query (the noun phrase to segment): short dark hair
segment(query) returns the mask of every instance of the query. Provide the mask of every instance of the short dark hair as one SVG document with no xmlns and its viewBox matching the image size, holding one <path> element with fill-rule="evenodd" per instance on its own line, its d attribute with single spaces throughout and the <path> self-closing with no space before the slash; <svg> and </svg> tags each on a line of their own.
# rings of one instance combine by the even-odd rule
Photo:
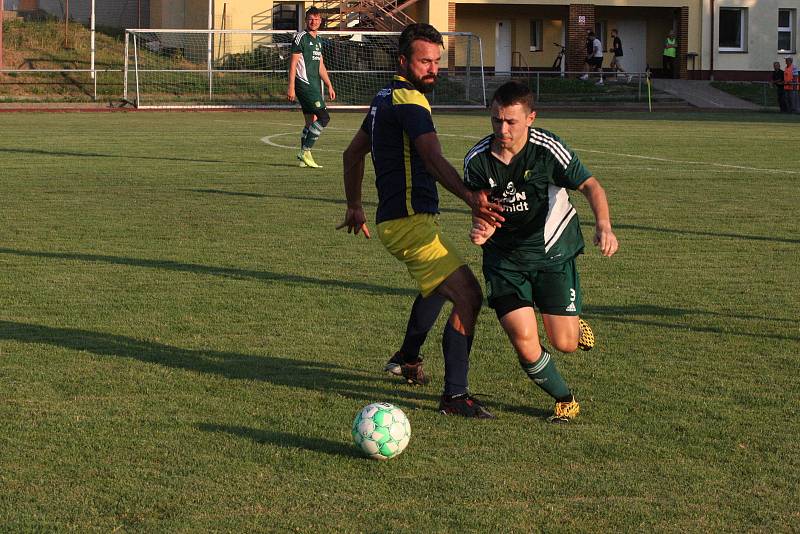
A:
<svg viewBox="0 0 800 534">
<path fill-rule="evenodd" d="M 511 80 L 497 88 L 492 98 L 492 103 L 497 103 L 503 107 L 511 106 L 517 104 L 521 104 L 533 112 L 534 108 L 534 95 L 530 88 L 525 84 L 519 81 Z"/>
<path fill-rule="evenodd" d="M 416 23 L 406 26 L 400 36 L 398 46 L 398 54 L 410 58 L 413 42 L 417 40 L 423 40 L 438 45 L 443 46 L 443 39 L 441 34 L 436 28 L 429 24 L 423 23 Z"/>
<path fill-rule="evenodd" d="M 312 6 L 307 10 L 305 14 L 305 18 L 307 18 L 312 15 L 320 15 L 321 17 L 321 11 L 316 6 Z"/>
</svg>

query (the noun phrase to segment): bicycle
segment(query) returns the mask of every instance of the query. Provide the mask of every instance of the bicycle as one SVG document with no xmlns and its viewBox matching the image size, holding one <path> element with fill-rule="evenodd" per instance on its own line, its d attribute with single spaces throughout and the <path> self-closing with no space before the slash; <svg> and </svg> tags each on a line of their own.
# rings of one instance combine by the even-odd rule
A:
<svg viewBox="0 0 800 534">
<path fill-rule="evenodd" d="M 566 50 L 567 50 L 565 46 L 558 43 L 553 43 L 555 46 L 560 47 L 560 50 L 554 61 L 552 66 L 552 70 L 556 71 L 560 71 L 562 66 L 563 59 L 566 54 Z"/>
</svg>

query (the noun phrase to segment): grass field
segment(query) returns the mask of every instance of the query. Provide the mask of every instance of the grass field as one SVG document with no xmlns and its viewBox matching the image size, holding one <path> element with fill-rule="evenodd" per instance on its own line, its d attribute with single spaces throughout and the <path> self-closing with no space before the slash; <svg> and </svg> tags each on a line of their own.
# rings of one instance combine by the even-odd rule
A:
<svg viewBox="0 0 800 534">
<path fill-rule="evenodd" d="M 572 425 L 554 426 L 543 421 L 553 403 L 523 375 L 491 309 L 482 310 L 472 359 L 471 386 L 499 417 L 491 422 L 444 418 L 435 412 L 442 383 L 441 320 L 424 348 L 434 382 L 426 388 L 409 388 L 379 371 L 398 345 L 415 290 L 406 272 L 379 244 L 333 230 L 344 214 L 340 155 L 361 120 L 360 114 L 335 114 L 315 153 L 322 170 L 299 169 L 293 160 L 302 116 L 277 113 L 0 114 L 0 531 L 597 532 L 797 531 L 800 476 L 798 353 L 800 346 L 800 227 L 795 211 L 800 194 L 800 166 L 786 164 L 797 152 L 798 121 L 773 115 L 661 115 L 541 114 L 536 125 L 553 130 L 569 143 L 607 188 L 621 251 L 609 261 L 590 248 L 580 260 L 586 317 L 594 327 L 599 345 L 591 352 L 557 356 L 558 366 L 582 403 L 583 414 Z M 349 439 L 350 423 L 360 406 L 380 400 L 400 405 L 412 421 L 412 441 L 403 456 L 384 464 L 361 458 Z M 489 131 L 486 116 L 436 115 L 446 154 L 458 168 L 466 150 Z M 480 251 L 467 243 L 468 212 L 441 189 L 444 231 L 456 240 L 477 273 Z M 592 233 L 592 215 L 581 195 L 576 197 L 585 235 Z M 374 215 L 375 197 L 370 163 L 364 189 L 368 214 Z"/>
</svg>

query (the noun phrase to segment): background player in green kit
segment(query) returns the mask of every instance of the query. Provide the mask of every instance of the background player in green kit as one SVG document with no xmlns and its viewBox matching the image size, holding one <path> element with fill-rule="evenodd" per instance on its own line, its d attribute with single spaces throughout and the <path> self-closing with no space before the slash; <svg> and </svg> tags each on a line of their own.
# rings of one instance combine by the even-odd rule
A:
<svg viewBox="0 0 800 534">
<path fill-rule="evenodd" d="M 578 317 L 581 311 L 581 293 L 575 257 L 583 252 L 584 244 L 577 214 L 569 199 L 568 189 L 580 191 L 587 199 L 595 217 L 594 243 L 604 256 L 611 257 L 618 250 L 618 241 L 611 228 L 609 209 L 604 189 L 566 145 L 554 134 L 532 126 L 535 116 L 532 93 L 526 85 L 511 81 L 498 88 L 493 97 L 491 108 L 491 119 L 494 133 L 477 143 L 465 157 L 464 183 L 472 190 L 490 190 L 490 199 L 502 204 L 505 221 L 499 229 L 475 218 L 470 239 L 483 248 L 483 267 L 489 302 L 517 353 L 522 368 L 535 383 L 557 401 L 551 422 L 567 422 L 579 414 L 579 405 L 557 369 L 549 352 L 540 344 L 534 306 L 539 309 L 548 338 L 555 348 L 564 352 L 574 352 L 578 346 L 582 328 L 589 328 Z"/>
<path fill-rule="evenodd" d="M 322 168 L 313 159 L 311 149 L 330 120 L 323 96 L 321 82 L 324 82 L 331 100 L 335 100 L 336 95 L 323 61 L 322 52 L 322 38 L 317 35 L 321 22 L 321 15 L 318 8 L 312 6 L 306 13 L 306 30 L 297 33 L 292 42 L 290 66 L 289 65 L 287 96 L 290 101 L 299 101 L 306 121 L 301 137 L 301 148 L 297 155 L 302 167 Z"/>
</svg>

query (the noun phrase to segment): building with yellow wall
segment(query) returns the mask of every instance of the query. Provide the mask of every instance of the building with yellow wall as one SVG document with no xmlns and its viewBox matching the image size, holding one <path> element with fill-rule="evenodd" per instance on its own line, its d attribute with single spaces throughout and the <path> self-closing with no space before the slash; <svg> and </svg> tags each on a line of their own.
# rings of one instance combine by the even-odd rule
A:
<svg viewBox="0 0 800 534">
<path fill-rule="evenodd" d="M 649 68 L 658 74 L 662 64 L 663 43 L 667 32 L 675 30 L 678 40 L 678 75 L 683 78 L 748 79 L 763 78 L 775 60 L 788 55 L 797 56 L 799 0 L 598 0 L 592 3 L 568 4 L 558 0 L 419 0 L 407 5 L 404 12 L 417 21 L 430 23 L 442 30 L 471 32 L 481 36 L 485 64 L 489 72 L 506 73 L 521 70 L 551 70 L 562 43 L 567 47 L 564 70 L 575 72 L 583 70 L 586 30 L 595 30 L 607 48 L 611 29 L 618 29 L 623 41 L 626 68 L 633 72 L 642 72 Z M 302 14 L 311 4 L 326 8 L 341 2 L 262 0 L 169 0 L 149 0 L 151 28 L 208 28 L 210 22 L 215 29 L 296 29 L 302 26 Z M 611 60 L 607 53 L 605 65 Z"/>
</svg>

